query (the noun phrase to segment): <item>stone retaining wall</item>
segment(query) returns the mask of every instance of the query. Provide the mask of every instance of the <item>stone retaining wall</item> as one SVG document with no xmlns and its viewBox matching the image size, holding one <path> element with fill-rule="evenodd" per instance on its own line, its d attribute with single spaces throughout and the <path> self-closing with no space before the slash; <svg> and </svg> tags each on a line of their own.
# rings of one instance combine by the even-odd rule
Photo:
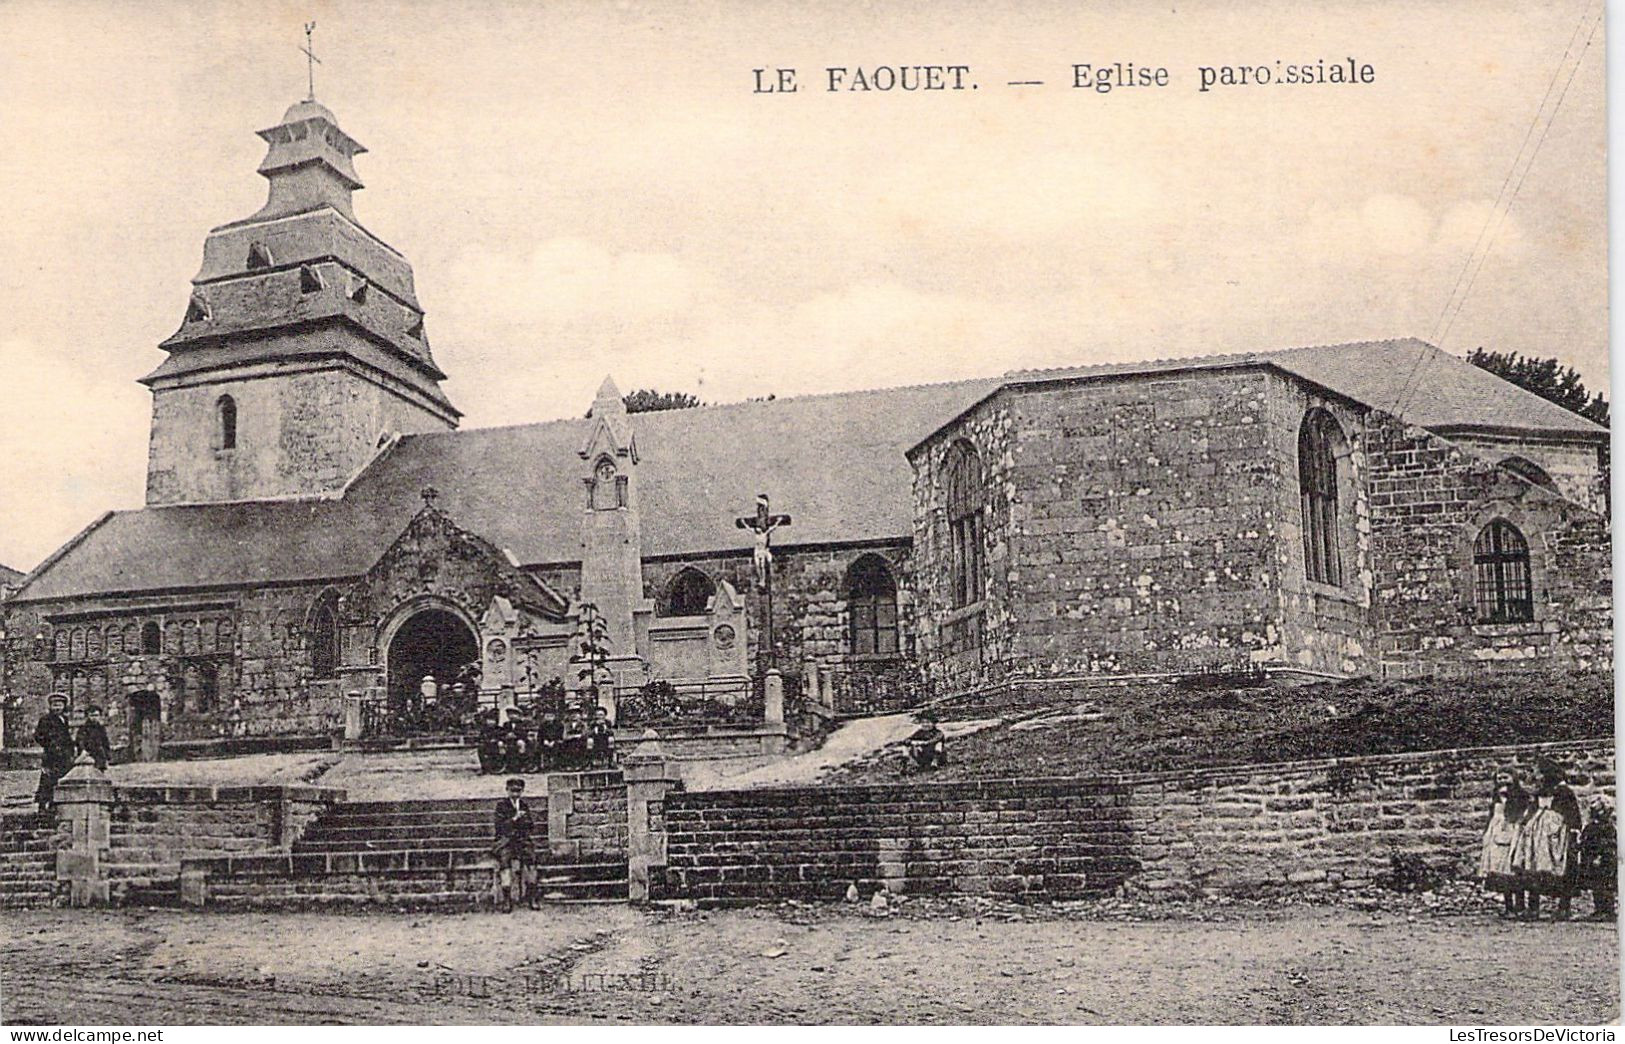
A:
<svg viewBox="0 0 1625 1044">
<path fill-rule="evenodd" d="M 1590 794 L 1614 788 L 1613 744 L 1605 740 L 1431 752 L 1089 779 L 1039 779 L 669 794 L 663 807 L 668 857 L 660 895 L 716 903 L 788 898 L 837 898 L 855 884 L 860 892 L 1002 894 L 1031 899 L 1075 898 L 1118 888 L 1153 894 L 1234 893 L 1364 886 L 1392 872 L 1398 858 L 1442 875 L 1465 876 L 1474 871 L 1494 773 L 1508 768 L 1531 781 L 1538 757 L 1562 763 L 1583 805 Z"/>
</svg>

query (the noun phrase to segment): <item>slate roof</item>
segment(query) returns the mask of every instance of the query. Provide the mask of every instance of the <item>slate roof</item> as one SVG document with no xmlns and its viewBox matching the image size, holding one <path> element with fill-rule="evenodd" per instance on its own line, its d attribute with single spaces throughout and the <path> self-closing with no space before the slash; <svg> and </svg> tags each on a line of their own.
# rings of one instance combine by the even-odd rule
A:
<svg viewBox="0 0 1625 1044">
<path fill-rule="evenodd" d="M 1599 441 L 1607 430 L 1415 339 L 1220 356 L 1013 373 L 1002 378 L 783 399 L 631 415 L 639 452 L 637 480 L 644 557 L 712 553 L 749 547 L 732 519 L 751 510 L 756 493 L 766 492 L 795 522 L 776 539 L 781 546 L 908 538 L 912 527 L 912 475 L 905 453 L 959 414 L 1004 386 L 1194 369 L 1267 364 L 1373 406 L 1388 407 L 1409 380 L 1418 386 L 1404 412 L 1409 420 L 1437 430 L 1480 426 Z M 377 561 L 421 506 L 421 489 L 432 484 L 448 517 L 529 565 L 577 561 L 587 465 L 578 457 L 592 422 L 576 419 L 518 426 L 416 435 L 400 439 L 338 498 L 161 507 L 111 513 L 58 553 L 20 593 L 22 600 L 44 600 L 96 593 L 252 584 L 361 575 Z"/>
<path fill-rule="evenodd" d="M 1453 430 L 1488 428 L 1605 442 L 1609 430 L 1419 339 L 1406 338 L 1264 351 L 1054 369 L 1017 371 L 1006 376 L 1008 385 L 1259 364 L 1272 366 L 1370 406 L 1391 411 L 1403 397 L 1402 415 L 1409 422 L 1442 433 Z"/>
<path fill-rule="evenodd" d="M 22 572 L 0 564 L 0 586 L 13 586 L 23 579 L 26 574 Z"/>
</svg>

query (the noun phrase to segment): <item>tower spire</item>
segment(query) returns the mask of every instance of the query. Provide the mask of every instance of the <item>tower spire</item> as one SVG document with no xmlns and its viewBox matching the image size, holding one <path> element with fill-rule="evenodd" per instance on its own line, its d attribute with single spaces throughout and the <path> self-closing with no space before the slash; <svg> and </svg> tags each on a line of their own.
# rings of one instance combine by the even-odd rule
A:
<svg viewBox="0 0 1625 1044">
<path fill-rule="evenodd" d="M 308 91 L 306 101 L 315 102 L 314 86 L 314 64 L 320 64 L 320 59 L 314 55 L 312 35 L 316 25 L 315 21 L 311 21 L 304 24 L 304 31 L 306 38 L 306 44 L 300 49 L 307 57 Z"/>
</svg>

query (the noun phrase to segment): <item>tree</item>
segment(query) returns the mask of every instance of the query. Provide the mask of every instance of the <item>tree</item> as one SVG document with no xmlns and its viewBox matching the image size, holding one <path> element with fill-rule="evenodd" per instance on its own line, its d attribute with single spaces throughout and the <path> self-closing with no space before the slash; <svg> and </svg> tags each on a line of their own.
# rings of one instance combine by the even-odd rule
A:
<svg viewBox="0 0 1625 1044">
<path fill-rule="evenodd" d="M 569 660 L 575 666 L 578 681 L 584 683 L 584 687 L 596 691 L 597 684 L 603 675 L 611 654 L 610 649 L 611 640 L 607 620 L 593 603 L 582 603 L 579 608 L 578 626 L 575 637 L 577 652 Z"/>
<path fill-rule="evenodd" d="M 1535 358 L 1509 352 L 1490 352 L 1479 346 L 1468 357 L 1469 362 L 1592 421 L 1605 426 L 1609 424 L 1609 403 L 1602 393 L 1591 394 L 1585 386 L 1579 373 L 1571 366 L 1562 366 L 1556 358 Z"/>
<path fill-rule="evenodd" d="M 638 389 L 624 396 L 623 400 L 629 414 L 691 408 L 703 405 L 697 396 L 683 392 L 658 392 L 652 389 Z"/>
</svg>

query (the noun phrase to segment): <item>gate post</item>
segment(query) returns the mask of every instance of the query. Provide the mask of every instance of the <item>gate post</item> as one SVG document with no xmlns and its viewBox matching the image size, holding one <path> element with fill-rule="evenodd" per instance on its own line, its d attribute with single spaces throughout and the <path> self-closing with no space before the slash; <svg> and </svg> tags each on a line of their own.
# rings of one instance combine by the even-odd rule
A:
<svg viewBox="0 0 1625 1044">
<path fill-rule="evenodd" d="M 628 812 L 628 899 L 635 903 L 648 903 L 654 889 L 653 872 L 665 869 L 667 858 L 664 806 L 667 793 L 682 789 L 676 762 L 666 758 L 653 730 L 647 730 L 634 753 L 622 761 L 627 788 Z"/>
<path fill-rule="evenodd" d="M 110 846 L 110 822 L 114 796 L 113 785 L 104 771 L 98 769 L 88 753 L 81 753 L 74 766 L 56 785 L 54 798 L 59 836 L 56 871 L 57 883 L 68 883 L 69 903 L 76 908 L 109 902 L 109 885 L 104 869 Z"/>
</svg>

